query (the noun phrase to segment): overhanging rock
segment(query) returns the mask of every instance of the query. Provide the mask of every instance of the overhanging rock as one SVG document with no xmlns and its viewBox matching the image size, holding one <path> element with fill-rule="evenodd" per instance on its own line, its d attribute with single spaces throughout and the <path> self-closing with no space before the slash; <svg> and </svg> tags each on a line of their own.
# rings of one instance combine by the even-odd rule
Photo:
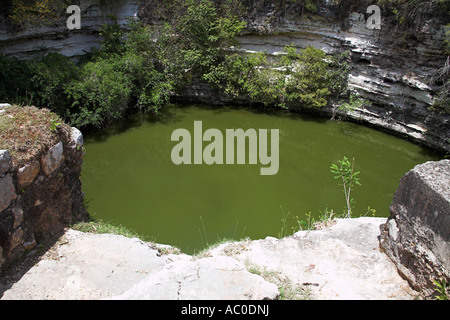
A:
<svg viewBox="0 0 450 320">
<path fill-rule="evenodd" d="M 391 214 L 386 223 L 380 226 L 381 232 L 381 246 L 396 265 L 399 271 L 415 289 L 421 291 L 427 295 L 432 295 L 435 285 L 432 281 L 445 279 L 448 284 L 450 280 L 450 160 L 443 160 L 438 162 L 429 162 L 419 165 L 404 175 L 394 196 L 390 209 Z"/>
</svg>

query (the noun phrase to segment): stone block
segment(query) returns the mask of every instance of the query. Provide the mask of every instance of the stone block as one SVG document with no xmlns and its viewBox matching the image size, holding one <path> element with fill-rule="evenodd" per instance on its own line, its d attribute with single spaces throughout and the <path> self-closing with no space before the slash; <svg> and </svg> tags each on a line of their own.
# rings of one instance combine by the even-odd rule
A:
<svg viewBox="0 0 450 320">
<path fill-rule="evenodd" d="M 45 174 L 49 175 L 55 171 L 59 166 L 63 159 L 63 145 L 61 141 L 57 144 L 48 150 L 49 151 L 41 158 L 41 162 L 42 168 Z"/>
<path fill-rule="evenodd" d="M 0 150 L 0 176 L 2 175 L 9 170 L 12 166 L 12 161 L 8 150 Z"/>
<path fill-rule="evenodd" d="M 31 184 L 40 172 L 40 163 L 37 161 L 35 161 L 31 163 L 26 165 L 18 170 L 17 175 L 18 182 L 20 186 L 25 187 Z"/>
<path fill-rule="evenodd" d="M 83 136 L 80 130 L 74 127 L 72 127 L 71 130 L 71 136 L 70 134 L 71 142 L 71 146 L 75 148 L 79 148 L 83 146 L 84 145 L 84 141 Z"/>
<path fill-rule="evenodd" d="M 1 211 L 5 209 L 10 205 L 11 201 L 15 199 L 17 196 L 15 192 L 15 189 L 13 180 L 10 174 L 6 174 L 5 176 L 0 178 L 0 211 Z"/>
</svg>

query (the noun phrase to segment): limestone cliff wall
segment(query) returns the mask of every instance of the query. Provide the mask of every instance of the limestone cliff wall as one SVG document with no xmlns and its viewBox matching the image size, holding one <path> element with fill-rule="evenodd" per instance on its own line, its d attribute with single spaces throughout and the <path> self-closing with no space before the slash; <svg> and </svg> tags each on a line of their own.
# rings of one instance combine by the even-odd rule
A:
<svg viewBox="0 0 450 320">
<path fill-rule="evenodd" d="M 422 26 L 411 34 L 396 31 L 387 21 L 392 12 L 381 12 L 381 30 L 367 28 L 367 1 L 354 1 L 350 6 L 336 5 L 329 1 L 321 1 L 317 13 L 313 15 L 305 11 L 301 1 L 278 0 L 266 1 L 244 1 L 249 8 L 244 18 L 247 22 L 246 32 L 238 38 L 243 51 L 266 51 L 269 55 L 281 52 L 286 45 L 293 44 L 299 48 L 311 45 L 329 52 L 349 51 L 351 55 L 351 71 L 348 84 L 373 104 L 367 108 L 357 110 L 350 114 L 351 118 L 394 132 L 420 143 L 448 152 L 450 135 L 450 116 L 429 110 L 438 89 L 430 80 L 445 63 L 447 58 L 444 52 L 445 21 L 432 18 L 425 20 Z M 100 6 L 98 0 L 79 0 L 74 2 L 81 7 L 81 30 L 67 30 L 65 16 L 53 26 L 44 26 L 11 33 L 0 21 L 0 53 L 25 57 L 35 54 L 51 51 L 74 57 L 82 55 L 101 44 L 98 29 L 102 24 L 112 22 L 108 15 L 115 15 L 124 29 L 129 18 L 138 18 L 148 23 L 159 24 L 162 18 L 157 4 L 162 1 L 148 0 L 130 0 L 116 1 Z M 203 84 L 197 84 L 178 97 L 182 100 L 221 104 L 245 102 L 241 100 L 231 100 L 227 97 L 220 97 Z M 330 113 L 332 109 L 323 111 Z"/>
<path fill-rule="evenodd" d="M 99 28 L 104 24 L 112 23 L 111 16 L 116 17 L 119 24 L 125 29 L 129 20 L 137 16 L 138 4 L 139 0 L 134 0 L 112 1 L 106 4 L 100 5 L 100 0 L 74 0 L 71 4 L 79 6 L 81 11 L 81 29 L 68 30 L 66 23 L 67 19 L 70 15 L 62 16 L 58 21 L 54 21 L 51 25 L 45 24 L 27 27 L 23 30 L 12 30 L 7 26 L 5 21 L 0 21 L 0 53 L 24 58 L 49 52 L 56 52 L 69 57 L 75 57 L 82 56 L 89 52 L 94 48 L 99 48 L 101 39 L 98 33 Z"/>
<path fill-rule="evenodd" d="M 398 31 L 390 24 L 384 22 L 383 15 L 388 13 L 381 12 L 382 21 L 381 30 L 367 28 L 367 16 L 364 1 L 355 1 L 353 6 L 344 16 L 341 7 L 324 5 L 316 15 L 305 13 L 299 8 L 300 3 L 292 1 L 278 1 L 274 0 L 261 6 L 262 1 L 252 1 L 254 5 L 246 16 L 247 24 L 246 32 L 239 37 L 241 49 L 247 52 L 265 52 L 269 55 L 279 54 L 286 45 L 293 45 L 300 49 L 311 46 L 321 49 L 328 53 L 349 51 L 351 59 L 350 65 L 349 86 L 370 102 L 370 106 L 356 110 L 349 115 L 352 119 L 370 124 L 387 131 L 398 133 L 403 137 L 446 152 L 450 151 L 450 116 L 429 110 L 439 87 L 432 85 L 430 80 L 445 63 L 447 58 L 443 48 L 445 32 L 443 21 L 430 19 L 412 36 L 406 31 Z M 209 103 L 214 102 L 214 94 L 206 85 L 198 84 L 188 90 L 182 99 L 191 99 Z M 222 104 L 234 102 L 226 97 L 222 97 Z M 322 111 L 331 115 L 332 109 Z"/>
</svg>

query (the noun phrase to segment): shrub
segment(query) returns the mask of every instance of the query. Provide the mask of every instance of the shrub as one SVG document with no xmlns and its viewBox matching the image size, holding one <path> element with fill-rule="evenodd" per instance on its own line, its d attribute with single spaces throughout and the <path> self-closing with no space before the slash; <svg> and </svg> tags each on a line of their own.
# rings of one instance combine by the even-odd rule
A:
<svg viewBox="0 0 450 320">
<path fill-rule="evenodd" d="M 327 61 L 325 53 L 321 50 L 309 46 L 299 52 L 292 45 L 284 48 L 284 55 L 273 64 L 269 64 L 263 52 L 245 56 L 235 55 L 227 56 L 222 64 L 212 69 L 212 71 L 204 76 L 204 79 L 227 94 L 234 96 L 247 95 L 251 101 L 280 107 L 293 106 L 300 106 L 308 108 L 320 108 L 326 106 L 332 91 L 338 98 L 347 88 L 346 83 L 348 71 L 345 63 L 333 57 L 330 62 Z"/>
<path fill-rule="evenodd" d="M 105 24 L 100 27 L 99 31 L 99 35 L 103 37 L 101 43 L 101 47 L 100 56 L 107 57 L 113 54 L 120 54 L 124 52 L 123 41 L 124 36 L 120 26 L 117 22 L 117 18 L 113 16 L 110 16 L 113 22 L 112 24 Z"/>
<path fill-rule="evenodd" d="M 0 100 L 6 102 L 13 104 L 21 104 L 27 100 L 31 101 L 34 94 L 30 80 L 33 76 L 32 72 L 30 68 L 30 63 L 22 61 L 16 58 L 8 58 L 0 54 Z"/>
<path fill-rule="evenodd" d="M 168 99 L 171 88 L 170 83 L 164 81 L 163 75 L 155 70 L 152 62 L 144 56 L 139 55 L 132 52 L 127 52 L 123 55 L 114 55 L 108 58 L 100 58 L 95 61 L 87 63 L 82 69 L 80 78 L 69 85 L 66 92 L 73 101 L 70 110 L 72 124 L 81 127 L 89 125 L 100 127 L 122 117 L 131 109 L 135 107 L 145 111 L 157 112 Z"/>
<path fill-rule="evenodd" d="M 64 92 L 65 86 L 67 83 L 78 77 L 78 69 L 74 63 L 66 57 L 55 53 L 51 53 L 43 57 L 27 60 L 22 60 L 0 56 L 0 100 L 21 105 L 26 104 L 30 105 L 33 104 L 40 107 L 47 108 L 63 116 L 67 107 L 67 98 Z"/>
<path fill-rule="evenodd" d="M 100 128 L 105 122 L 109 124 L 112 120 L 120 118 L 125 112 L 131 92 L 131 84 L 129 80 L 120 69 L 120 65 L 113 59 L 100 59 L 94 62 L 90 62 L 85 65 L 81 71 L 80 80 L 74 81 L 68 86 L 66 92 L 73 101 L 70 111 L 70 118 L 73 125 L 80 127 L 88 125 L 93 125 Z"/>
<path fill-rule="evenodd" d="M 79 68 L 70 60 L 66 57 L 62 55 L 54 53 L 50 53 L 40 60 L 30 62 L 30 70 L 33 75 L 30 80 L 34 98 L 33 100 L 36 105 L 47 108 L 63 116 L 65 116 L 68 105 L 67 97 L 64 91 L 67 84 L 71 81 L 78 78 Z"/>
</svg>

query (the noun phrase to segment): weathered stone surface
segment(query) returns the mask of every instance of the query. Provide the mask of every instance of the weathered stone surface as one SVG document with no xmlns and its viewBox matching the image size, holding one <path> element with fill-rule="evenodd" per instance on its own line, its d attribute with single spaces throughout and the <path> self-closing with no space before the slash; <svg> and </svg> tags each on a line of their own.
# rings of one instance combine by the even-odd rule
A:
<svg viewBox="0 0 450 320">
<path fill-rule="evenodd" d="M 433 279 L 445 278 L 448 284 L 450 280 L 450 159 L 436 162 L 429 162 L 419 165 L 404 175 L 395 194 L 390 208 L 391 214 L 386 224 L 381 226 L 381 246 L 396 265 L 398 269 L 413 287 L 426 293 L 431 294 L 434 288 Z"/>
<path fill-rule="evenodd" d="M 0 176 L 2 175 L 9 170 L 12 166 L 12 161 L 8 150 L 0 150 Z"/>
<path fill-rule="evenodd" d="M 117 1 L 112 1 L 106 2 L 106 5 L 99 5 L 99 1 L 85 0 L 72 2 L 78 4 L 82 13 L 81 29 L 74 32 L 68 32 L 66 25 L 66 20 L 68 15 L 63 14 L 60 20 L 50 26 L 42 25 L 34 27 L 29 27 L 24 30 L 8 34 L 7 30 L 0 29 L 0 46 L 4 55 L 15 55 L 21 57 L 28 57 L 31 55 L 42 55 L 48 52 L 56 52 L 71 57 L 82 56 L 93 49 L 100 47 L 101 39 L 98 35 L 98 30 L 102 25 L 111 23 L 110 16 L 115 16 L 119 25 L 125 28 L 131 18 L 136 16 L 139 3 L 137 0 Z"/>
<path fill-rule="evenodd" d="M 4 293 L 2 299 L 159 299 L 252 299 L 277 298 L 278 290 L 276 286 L 247 271 L 244 265 L 233 259 L 225 257 L 198 259 L 182 254 L 176 255 L 161 255 L 157 249 L 137 239 L 131 239 L 114 235 L 98 235 L 69 230 L 61 241 L 61 245 L 48 252 L 46 258 L 42 260 L 26 274 L 9 290 Z"/>
<path fill-rule="evenodd" d="M 5 108 L 11 106 L 10 104 L 4 103 L 0 103 L 0 115 L 3 113 L 5 113 Z"/>
<path fill-rule="evenodd" d="M 29 250 L 33 249 L 36 245 L 36 241 L 33 237 L 32 241 L 28 241 L 23 243 L 23 246 L 25 250 Z"/>
<path fill-rule="evenodd" d="M 264 279 L 265 274 L 274 275 L 286 289 L 308 292 L 303 298 L 316 299 L 412 299 L 414 295 L 407 282 L 400 277 L 393 263 L 378 248 L 379 225 L 387 220 L 383 218 L 358 218 L 339 220 L 330 228 L 317 231 L 303 231 L 282 239 L 270 238 L 226 243 L 209 250 L 201 256 L 191 256 L 183 254 L 164 254 L 156 249 L 159 245 L 150 245 L 139 240 L 116 235 L 92 234 L 68 230 L 56 245 L 44 255 L 43 259 L 29 270 L 22 278 L 4 291 L 2 299 L 180 299 L 221 299 L 275 299 L 279 295 L 278 284 L 272 279 Z"/>
<path fill-rule="evenodd" d="M 361 218 L 337 220 L 335 225 L 325 229 L 313 231 L 301 231 L 283 239 L 269 238 L 247 242 L 232 243 L 224 244 L 210 251 L 212 255 L 227 255 L 258 269 L 262 272 L 275 272 L 294 287 L 308 293 L 310 299 L 328 300 L 355 299 L 369 300 L 374 299 L 411 299 L 414 295 L 407 282 L 399 277 L 396 267 L 379 248 L 379 226 L 387 220 L 383 218 L 368 218 Z"/>
<path fill-rule="evenodd" d="M 7 173 L 4 177 L 0 177 L 0 211 L 4 210 L 6 208 L 10 205 L 11 201 L 15 199 L 17 196 L 15 192 L 15 189 L 12 177 L 8 174 Z"/>
<path fill-rule="evenodd" d="M 249 273 L 243 264 L 230 257 L 213 257 L 203 258 L 196 260 L 179 260 L 169 264 L 162 270 L 156 273 L 150 275 L 124 293 L 111 298 L 120 300 L 151 299 L 196 300 L 206 299 L 217 300 L 225 300 L 248 299 L 253 300 L 274 299 L 278 297 L 279 293 L 276 285 L 268 282 L 259 276 Z"/>
<path fill-rule="evenodd" d="M 42 147 L 48 152 L 33 154 L 33 158 L 29 159 L 19 166 L 14 164 L 11 168 L 11 158 L 7 152 L 2 152 L 3 163 L 7 172 L 0 176 L 0 245 L 3 255 L 3 261 L 0 267 L 1 274 L 26 258 L 25 253 L 37 244 L 50 243 L 57 240 L 63 233 L 65 226 L 88 219 L 88 214 L 83 204 L 84 195 L 81 189 L 81 170 L 84 152 L 82 148 L 71 147 L 72 141 L 71 127 L 63 123 L 56 132 L 60 139 Z M 31 115 L 27 114 L 23 116 L 26 123 Z"/>
<path fill-rule="evenodd" d="M 18 182 L 20 186 L 25 187 L 31 184 L 40 172 L 40 165 L 39 161 L 34 161 L 34 162 L 27 164 L 23 167 L 18 170 L 17 175 Z"/>
<path fill-rule="evenodd" d="M 42 169 L 46 175 L 50 175 L 52 173 L 58 168 L 60 164 L 63 159 L 63 146 L 62 142 L 60 142 L 51 148 L 50 148 L 46 155 L 43 156 L 41 160 Z"/>
<path fill-rule="evenodd" d="M 70 144 L 75 148 L 79 148 L 83 146 L 84 145 L 84 141 L 83 136 L 80 130 L 74 127 L 72 127 L 71 130 L 71 140 Z"/>
<path fill-rule="evenodd" d="M 13 227 L 14 229 L 18 227 L 23 221 L 23 216 L 24 212 L 23 212 L 22 208 L 18 207 L 16 207 L 11 210 L 14 216 L 14 222 Z"/>
<path fill-rule="evenodd" d="M 19 229 L 15 230 L 11 237 L 10 244 L 10 250 L 14 249 L 16 247 L 20 244 L 22 243 L 23 239 L 23 231 L 21 228 L 17 228 Z"/>
</svg>

